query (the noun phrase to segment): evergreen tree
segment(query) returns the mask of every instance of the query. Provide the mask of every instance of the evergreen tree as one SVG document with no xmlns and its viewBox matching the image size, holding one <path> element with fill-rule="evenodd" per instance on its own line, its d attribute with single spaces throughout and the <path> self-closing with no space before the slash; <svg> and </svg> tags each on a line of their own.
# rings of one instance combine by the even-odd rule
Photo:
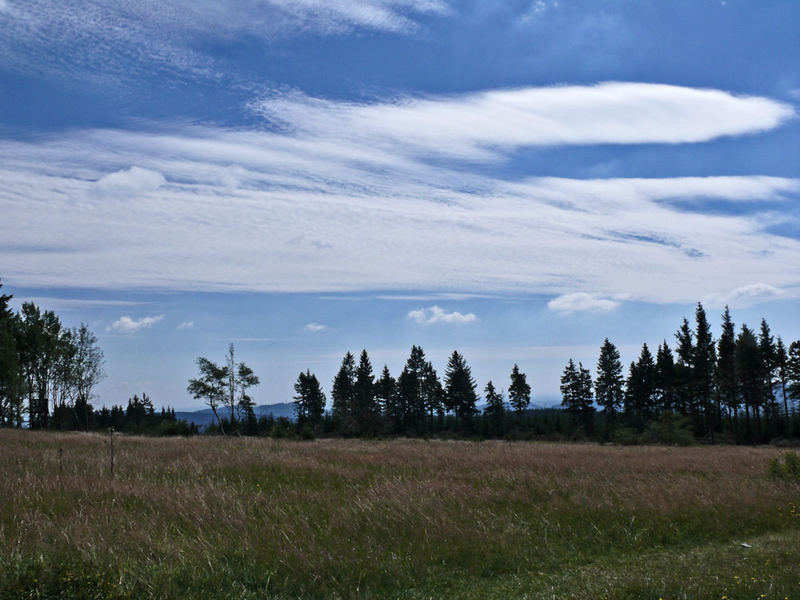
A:
<svg viewBox="0 0 800 600">
<path fill-rule="evenodd" d="M 763 372 L 758 340 L 754 332 L 747 325 L 743 325 L 736 341 L 735 356 L 737 380 L 737 386 L 744 404 L 746 424 L 746 434 L 748 441 L 752 441 L 751 412 L 756 421 L 758 430 L 760 433 L 760 407 L 763 401 Z"/>
<path fill-rule="evenodd" d="M 636 363 L 632 362 L 630 366 L 625 399 L 625 412 L 630 423 L 641 432 L 644 428 L 646 423 L 653 417 L 656 400 L 656 365 L 647 344 L 643 344 L 640 356 Z"/>
<path fill-rule="evenodd" d="M 770 420 L 770 424 L 774 424 L 777 420 L 777 414 L 778 410 L 774 390 L 774 386 L 776 382 L 776 349 L 774 337 L 772 336 L 770 328 L 765 319 L 762 318 L 761 323 L 758 341 L 763 390 L 763 401 L 766 415 Z"/>
<path fill-rule="evenodd" d="M 789 347 L 786 372 L 787 378 L 787 388 L 790 398 L 796 403 L 800 402 L 800 340 L 792 342 Z"/>
<path fill-rule="evenodd" d="M 583 424 L 589 434 L 594 413 L 594 408 L 592 404 L 592 380 L 589 370 L 583 368 L 581 362 L 576 366 L 574 361 L 570 359 L 562 374 L 560 381 L 560 388 L 562 396 L 562 405 L 576 425 Z"/>
<path fill-rule="evenodd" d="M 326 399 L 319 382 L 314 373 L 313 375 L 308 369 L 305 373 L 301 372 L 298 377 L 297 381 L 294 385 L 294 389 L 296 393 L 294 400 L 298 424 L 308 424 L 313 427 L 319 424 L 323 417 Z"/>
<path fill-rule="evenodd" d="M 373 369 L 365 348 L 361 353 L 354 386 L 354 400 L 353 415 L 360 433 L 375 433 L 378 427 L 379 409 L 375 394 Z"/>
<path fill-rule="evenodd" d="M 510 404 L 517 414 L 517 420 L 521 422 L 521 417 L 523 413 L 528 407 L 531 401 L 531 387 L 526 380 L 526 374 L 519 371 L 518 365 L 515 364 L 511 373 L 511 382 L 508 391 L 508 395 Z"/>
<path fill-rule="evenodd" d="M 424 430 L 427 410 L 426 397 L 426 375 L 428 366 L 423 349 L 416 345 L 412 347 L 410 355 L 402 372 L 397 381 L 398 399 L 398 408 L 402 415 L 402 428 L 408 431 L 413 430 L 419 432 Z"/>
<path fill-rule="evenodd" d="M 781 337 L 777 336 L 775 358 L 777 381 L 780 385 L 784 409 L 784 417 L 788 423 L 790 415 L 787 397 L 788 369 L 788 353 Z"/>
<path fill-rule="evenodd" d="M 343 358 L 340 369 L 334 379 L 331 393 L 333 405 L 332 409 L 334 421 L 338 427 L 345 431 L 350 432 L 354 429 L 353 416 L 355 389 L 356 368 L 354 356 L 348 351 Z"/>
<path fill-rule="evenodd" d="M 701 303 L 698 302 L 695 313 L 696 324 L 693 369 L 693 375 L 698 396 L 698 405 L 703 414 L 705 426 L 705 432 L 710 434 L 713 443 L 714 437 L 714 430 L 719 426 L 718 417 L 721 411 L 719 405 L 714 406 L 714 371 L 716 363 L 716 348 L 706 314 Z"/>
<path fill-rule="evenodd" d="M 666 341 L 659 345 L 657 352 L 655 385 L 656 387 L 656 412 L 668 412 L 676 409 L 675 372 L 675 367 L 674 358 L 671 350 Z"/>
<path fill-rule="evenodd" d="M 624 395 L 622 369 L 619 352 L 615 346 L 606 338 L 603 343 L 597 365 L 595 382 L 594 386 L 597 403 L 603 408 L 609 427 L 613 427 L 615 415 L 621 408 Z"/>
<path fill-rule="evenodd" d="M 722 317 L 722 333 L 717 344 L 717 361 L 715 376 L 720 403 L 725 407 L 731 426 L 733 417 L 738 413 L 739 400 L 737 388 L 736 359 L 735 358 L 736 340 L 735 327 L 727 305 Z"/>
<path fill-rule="evenodd" d="M 694 368 L 695 353 L 693 335 L 688 320 L 684 317 L 681 327 L 676 334 L 677 344 L 677 361 L 675 367 L 675 373 L 677 409 L 682 414 L 692 414 L 697 415 L 699 411 L 696 402 Z"/>
<path fill-rule="evenodd" d="M 475 414 L 477 398 L 476 390 L 477 386 L 471 374 L 471 369 L 467 366 L 465 358 L 454 350 L 450 357 L 445 375 L 445 383 L 447 408 L 455 413 L 458 419 L 467 419 Z"/>
<path fill-rule="evenodd" d="M 428 413 L 429 419 L 432 426 L 433 422 L 434 414 L 438 415 L 442 420 L 444 415 L 444 404 L 445 396 L 444 389 L 436 371 L 433 367 L 431 361 L 425 363 L 423 371 L 423 377 L 422 386 L 425 406 Z"/>
<path fill-rule="evenodd" d="M 502 392 L 498 393 L 495 389 L 491 379 L 484 388 L 486 404 L 484 408 L 484 414 L 490 424 L 491 434 L 495 436 L 499 436 L 503 434 L 503 426 L 505 415 L 505 410 Z"/>
<path fill-rule="evenodd" d="M 381 376 L 377 381 L 375 385 L 376 396 L 382 415 L 387 421 L 391 430 L 397 430 L 402 419 L 402 412 L 398 410 L 397 397 L 397 382 L 391 375 L 388 366 L 384 365 Z"/>
</svg>

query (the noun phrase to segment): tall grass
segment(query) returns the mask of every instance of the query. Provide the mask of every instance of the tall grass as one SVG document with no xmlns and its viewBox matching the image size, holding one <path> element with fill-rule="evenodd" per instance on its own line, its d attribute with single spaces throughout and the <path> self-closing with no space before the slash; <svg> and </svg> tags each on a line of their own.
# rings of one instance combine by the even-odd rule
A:
<svg viewBox="0 0 800 600">
<path fill-rule="evenodd" d="M 607 597 L 611 598 L 668 597 L 800 597 L 800 566 L 796 550 L 800 545 L 800 484 L 767 476 L 768 463 L 780 453 L 768 448 L 722 447 L 681 448 L 406 440 L 375 442 L 335 440 L 300 442 L 242 438 L 157 439 L 118 436 L 115 441 L 115 476 L 109 477 L 107 435 L 0 431 L 0 597 L 343 597 Z M 59 475 L 59 448 L 63 448 L 63 472 Z"/>
</svg>

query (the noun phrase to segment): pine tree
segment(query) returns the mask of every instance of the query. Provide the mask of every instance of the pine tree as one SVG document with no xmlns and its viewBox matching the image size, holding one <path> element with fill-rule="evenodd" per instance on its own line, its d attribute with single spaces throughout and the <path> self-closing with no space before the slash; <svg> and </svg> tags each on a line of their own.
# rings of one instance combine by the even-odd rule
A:
<svg viewBox="0 0 800 600">
<path fill-rule="evenodd" d="M 381 377 L 375 382 L 375 392 L 381 414 L 388 420 L 399 419 L 403 416 L 397 413 L 395 396 L 396 394 L 396 381 L 391 375 L 387 365 L 384 365 Z"/>
<path fill-rule="evenodd" d="M 752 438 L 752 431 L 750 422 L 751 412 L 756 421 L 758 430 L 760 433 L 760 406 L 762 405 L 764 388 L 763 383 L 763 372 L 758 341 L 754 332 L 747 325 L 743 325 L 737 338 L 735 352 L 737 382 L 745 408 L 746 428 L 746 436 L 750 442 Z"/>
<path fill-rule="evenodd" d="M 713 402 L 714 396 L 714 371 L 716 363 L 716 348 L 706 314 L 701 303 L 698 302 L 695 313 L 696 324 L 693 369 L 693 375 L 698 396 L 699 407 L 703 414 L 705 425 L 705 431 L 711 435 L 712 443 L 714 439 L 714 431 L 719 425 L 718 416 L 720 412 L 719 405 L 714 406 Z"/>
<path fill-rule="evenodd" d="M 656 412 L 668 412 L 676 409 L 675 374 L 675 367 L 674 358 L 671 350 L 665 340 L 658 347 L 656 362 L 656 394 L 657 398 L 656 405 Z"/>
<path fill-rule="evenodd" d="M 455 412 L 457 419 L 467 419 L 475 414 L 477 398 L 476 390 L 477 386 L 471 374 L 471 369 L 467 366 L 465 358 L 454 350 L 450 357 L 445 375 L 445 382 L 447 408 Z"/>
<path fill-rule="evenodd" d="M 606 338 L 601 349 L 597 365 L 594 388 L 598 405 L 602 407 L 610 427 L 614 426 L 615 415 L 621 408 L 624 395 L 622 369 L 619 352 L 615 346 Z"/>
<path fill-rule="evenodd" d="M 361 353 L 354 386 L 354 401 L 353 414 L 357 428 L 362 433 L 376 433 L 378 425 L 379 409 L 376 401 L 373 369 L 365 348 Z"/>
<path fill-rule="evenodd" d="M 792 342 L 789 347 L 786 372 L 787 376 L 787 388 L 790 397 L 796 403 L 800 402 L 800 340 Z"/>
<path fill-rule="evenodd" d="M 352 433 L 354 429 L 353 415 L 354 405 L 356 369 L 354 356 L 348 351 L 343 358 L 340 369 L 334 379 L 331 393 L 333 405 L 332 409 L 334 421 L 339 428 L 348 433 Z"/>
<path fill-rule="evenodd" d="M 653 417 L 656 393 L 656 366 L 647 344 L 643 344 L 640 356 L 636 363 L 632 362 L 630 366 L 626 389 L 625 404 L 625 412 L 632 425 L 640 431 L 643 431 L 646 422 Z"/>
<path fill-rule="evenodd" d="M 419 432 L 424 430 L 427 410 L 426 399 L 426 374 L 428 366 L 423 349 L 415 344 L 411 350 L 410 355 L 403 370 L 397 380 L 398 400 L 398 408 L 402 415 L 402 427 L 408 431 L 413 430 Z"/>
<path fill-rule="evenodd" d="M 508 391 L 509 402 L 511 406 L 516 412 L 518 421 L 521 421 L 521 417 L 523 413 L 528 407 L 531 401 L 531 387 L 526 380 L 526 374 L 519 371 L 518 365 L 515 364 L 510 375 L 511 381 Z"/>
<path fill-rule="evenodd" d="M 574 361 L 570 359 L 562 374 L 560 381 L 560 389 L 562 396 L 562 405 L 571 418 L 574 424 L 583 424 L 589 434 L 594 413 L 594 408 L 592 404 L 592 380 L 588 369 L 583 369 L 581 362 L 576 366 Z"/>
<path fill-rule="evenodd" d="M 784 409 L 784 417 L 788 425 L 790 417 L 787 396 L 788 370 L 788 353 L 781 337 L 778 335 L 776 343 L 776 353 L 775 358 L 777 381 L 781 387 L 782 397 Z"/>
<path fill-rule="evenodd" d="M 722 317 L 722 333 L 717 344 L 717 363 L 715 373 L 718 395 L 728 414 L 729 424 L 738 411 L 739 401 L 737 387 L 736 362 L 735 358 L 736 340 L 735 327 L 727 305 Z"/>
<path fill-rule="evenodd" d="M 758 341 L 763 390 L 763 397 L 765 408 L 765 412 L 772 425 L 777 421 L 777 405 L 774 392 L 774 388 L 776 377 L 776 350 L 774 338 L 765 319 L 762 318 L 761 323 Z"/>
<path fill-rule="evenodd" d="M 324 393 L 316 376 L 308 370 L 305 373 L 301 372 L 298 377 L 297 381 L 294 385 L 295 392 L 294 401 L 298 423 L 302 425 L 307 423 L 311 426 L 316 426 L 322 419 L 326 402 Z"/>
<path fill-rule="evenodd" d="M 505 410 L 502 392 L 498 393 L 495 389 L 491 379 L 487 384 L 484 390 L 485 394 L 486 405 L 484 409 L 484 414 L 489 421 L 492 434 L 498 436 L 503 435 L 503 425 L 505 414 Z"/>
<path fill-rule="evenodd" d="M 695 390 L 694 365 L 695 353 L 693 335 L 688 320 L 684 317 L 681 327 L 676 334 L 677 343 L 677 361 L 675 367 L 675 377 L 677 397 L 677 410 L 683 414 L 695 414 L 699 413 L 696 403 Z"/>
</svg>

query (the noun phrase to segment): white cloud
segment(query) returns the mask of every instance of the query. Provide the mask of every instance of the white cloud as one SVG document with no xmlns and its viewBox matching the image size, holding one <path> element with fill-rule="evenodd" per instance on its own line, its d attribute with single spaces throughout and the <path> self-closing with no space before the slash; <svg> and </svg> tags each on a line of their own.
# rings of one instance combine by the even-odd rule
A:
<svg viewBox="0 0 800 600">
<path fill-rule="evenodd" d="M 797 297 L 797 293 L 792 294 L 788 291 L 765 283 L 755 283 L 724 292 L 709 294 L 704 297 L 703 302 L 710 307 L 721 307 L 728 304 L 731 308 L 743 308 L 764 302 L 792 297 Z"/>
<path fill-rule="evenodd" d="M 406 317 L 419 323 L 431 324 L 439 322 L 450 323 L 464 323 L 473 322 L 477 320 L 475 313 L 469 313 L 463 314 L 456 311 L 448 312 L 437 305 L 430 306 L 432 307 L 410 311 Z"/>
<path fill-rule="evenodd" d="M 548 302 L 548 308 L 553 311 L 566 314 L 577 312 L 609 312 L 615 309 L 620 305 L 619 301 L 597 294 L 593 294 L 582 292 L 577 292 L 560 296 Z"/>
<path fill-rule="evenodd" d="M 101 130 L 79 131 L 31 141 L 0 140 L 0 205 L 0 250 L 5 278 L 27 287 L 69 286 L 117 289 L 240 290 L 280 292 L 350 292 L 392 290 L 387 295 L 413 295 L 417 292 L 485 295 L 538 293 L 553 296 L 613 289 L 639 300 L 693 302 L 709 290 L 731 290 L 759 281 L 781 289 L 800 285 L 800 240 L 768 233 L 767 229 L 800 213 L 798 179 L 752 176 L 598 179 L 534 178 L 511 182 L 458 161 L 442 166 L 420 155 L 419 147 L 382 132 L 375 140 L 356 137 L 347 118 L 337 125 L 326 107 L 322 118 L 278 133 L 195 127 L 159 132 Z M 456 148 L 466 155 L 478 148 L 494 159 L 504 155 L 509 132 L 484 130 L 473 139 L 439 129 L 440 137 L 423 140 L 431 152 Z M 139 192 L 98 194 L 92 190 L 111 173 L 121 188 L 147 190 L 165 180 L 156 192 Z M 703 211 L 707 200 L 749 203 L 728 215 Z M 487 115 L 483 95 L 476 103 L 477 112 Z M 286 116 L 290 124 L 303 121 L 299 113 Z M 453 102 L 463 109 L 469 103 L 462 97 Z M 366 132 L 383 130 L 370 124 Z"/>
<path fill-rule="evenodd" d="M 102 196 L 133 197 L 153 192 L 166 183 L 164 176 L 156 171 L 134 166 L 126 170 L 121 170 L 104 176 L 95 182 L 90 191 L 91 195 Z"/>
<path fill-rule="evenodd" d="M 311 332 L 318 332 L 326 329 L 328 327 L 326 326 L 318 323 L 312 322 L 312 323 L 305 324 L 304 329 Z"/>
<path fill-rule="evenodd" d="M 122 333 L 134 333 L 142 329 L 150 327 L 164 318 L 164 315 L 157 315 L 159 316 L 143 317 L 139 319 L 134 319 L 128 316 L 122 316 L 110 326 L 105 329 L 108 331 L 114 331 Z"/>
<path fill-rule="evenodd" d="M 194 322 L 192 321 L 187 321 L 181 323 L 177 325 L 176 329 L 190 329 L 194 327 Z"/>
<path fill-rule="evenodd" d="M 739 135 L 772 129 L 796 115 L 792 106 L 766 98 L 736 96 L 720 90 L 691 88 L 659 84 L 607 82 L 592 86 L 572 86 L 494 90 L 457 96 L 418 98 L 371 104 L 351 104 L 321 100 L 300 95 L 278 95 L 253 104 L 253 109 L 272 121 L 282 123 L 295 133 L 332 138 L 344 138 L 381 147 L 406 147 L 407 151 L 420 154 L 434 153 L 463 158 L 482 159 L 496 157 L 499 152 L 527 146 L 703 142 L 727 135 Z"/>
</svg>

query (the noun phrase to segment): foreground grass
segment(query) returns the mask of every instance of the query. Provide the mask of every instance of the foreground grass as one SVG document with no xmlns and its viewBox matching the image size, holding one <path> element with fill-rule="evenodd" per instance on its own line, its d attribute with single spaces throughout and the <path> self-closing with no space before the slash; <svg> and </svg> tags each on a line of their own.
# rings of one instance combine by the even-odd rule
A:
<svg viewBox="0 0 800 600">
<path fill-rule="evenodd" d="M 314 597 L 463 598 L 800 598 L 800 484 L 766 477 L 768 461 L 780 453 L 772 449 L 733 447 L 670 448 L 490 442 L 389 441 L 373 442 L 326 440 L 311 443 L 255 439 L 116 437 L 116 477 L 109 477 L 107 439 L 96 435 L 0 431 L 0 597 L 119 598 L 163 597 L 272 598 Z"/>
</svg>

